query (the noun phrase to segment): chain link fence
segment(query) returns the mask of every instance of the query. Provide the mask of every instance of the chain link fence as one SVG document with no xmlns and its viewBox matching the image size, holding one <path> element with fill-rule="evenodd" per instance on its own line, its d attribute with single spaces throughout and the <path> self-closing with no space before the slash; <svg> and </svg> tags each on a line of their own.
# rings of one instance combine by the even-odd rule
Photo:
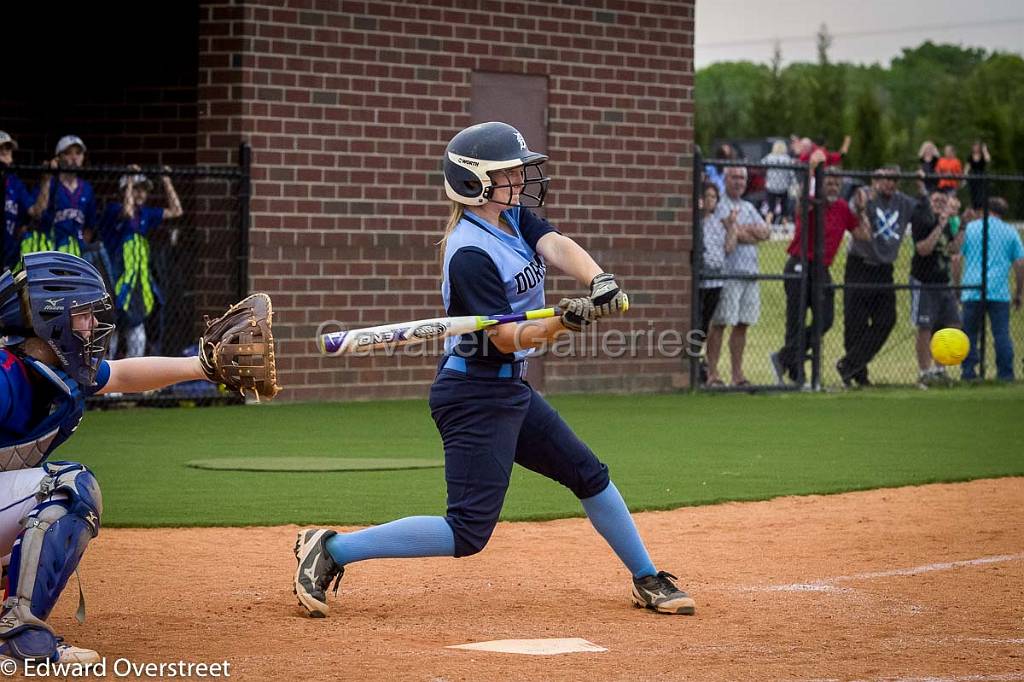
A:
<svg viewBox="0 0 1024 682">
<path fill-rule="evenodd" d="M 55 249 L 76 254 L 91 262 L 103 274 L 113 302 L 117 331 L 108 354 L 108 360 L 141 355 L 194 356 L 204 314 L 215 316 L 247 293 L 248 238 L 251 149 L 242 144 L 238 166 L 141 167 L 97 166 L 52 169 L 17 164 L 0 168 L 5 198 L 4 267 L 17 271 L 22 253 Z M 103 407 L 127 403 L 157 406 L 241 401 L 237 397 L 206 381 L 184 383 L 145 394 L 93 396 L 88 404 Z M 126 195 L 136 207 L 125 211 Z"/>
<path fill-rule="evenodd" d="M 770 165 L 723 159 L 704 160 L 697 152 L 694 165 L 694 227 L 692 327 L 705 332 L 694 337 L 705 342 L 691 349 L 690 384 L 704 391 L 811 390 L 874 385 L 917 385 L 925 388 L 953 384 L 962 378 L 1003 379 L 1024 374 L 1019 353 L 1009 364 L 1010 348 L 1024 348 L 1024 317 L 1012 304 L 1015 286 L 1011 269 L 1007 282 L 988 282 L 989 269 L 979 266 L 1004 257 L 1008 242 L 1001 223 L 1020 236 L 1024 211 L 1024 175 L 924 176 L 895 169 L 861 171 L 817 166 L 813 171 L 801 163 Z M 925 184 L 945 183 L 944 199 L 956 216 L 933 247 L 948 254 L 948 285 L 942 276 L 913 278 L 911 264 L 916 247 L 911 223 L 918 204 L 932 205 Z M 973 373 L 958 366 L 941 371 L 931 366 L 927 345 L 932 330 L 947 326 L 966 326 L 979 362 Z M 974 233 L 975 269 L 965 272 L 966 254 L 957 253 Z M 1008 208 L 1002 218 L 989 212 L 990 198 L 1005 198 Z M 978 310 L 985 307 L 995 326 L 980 325 Z M 832 207 L 837 198 L 855 208 Z"/>
</svg>

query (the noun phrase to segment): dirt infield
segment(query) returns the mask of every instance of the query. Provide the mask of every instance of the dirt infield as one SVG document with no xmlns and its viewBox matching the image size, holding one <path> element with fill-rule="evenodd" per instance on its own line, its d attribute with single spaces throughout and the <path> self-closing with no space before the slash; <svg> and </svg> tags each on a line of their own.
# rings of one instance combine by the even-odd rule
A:
<svg viewBox="0 0 1024 682">
<path fill-rule="evenodd" d="M 1024 477 L 726 505 L 636 515 L 658 567 L 677 573 L 698 602 L 696 617 L 663 616 L 630 607 L 623 568 L 584 519 L 500 525 L 485 552 L 472 558 L 376 561 L 350 567 L 330 619 L 304 618 L 291 593 L 295 527 L 237 529 L 103 530 L 82 564 L 90 617 L 85 625 L 74 623 L 74 579 L 51 621 L 72 643 L 95 648 L 112 660 L 230 662 L 231 678 L 246 680 L 568 680 L 905 679 L 1016 680 L 1024 677 Z M 494 639 L 580 637 L 607 648 L 608 652 L 541 657 L 444 649 L 446 645 Z"/>
</svg>

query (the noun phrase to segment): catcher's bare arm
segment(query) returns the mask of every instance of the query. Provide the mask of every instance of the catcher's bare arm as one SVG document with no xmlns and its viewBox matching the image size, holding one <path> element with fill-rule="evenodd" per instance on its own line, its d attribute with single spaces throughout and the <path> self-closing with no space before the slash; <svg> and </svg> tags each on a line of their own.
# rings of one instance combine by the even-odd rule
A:
<svg viewBox="0 0 1024 682">
<path fill-rule="evenodd" d="M 106 384 L 98 393 L 134 393 L 158 389 L 181 382 L 206 379 L 198 357 L 138 357 L 109 361 L 110 377 Z"/>
</svg>

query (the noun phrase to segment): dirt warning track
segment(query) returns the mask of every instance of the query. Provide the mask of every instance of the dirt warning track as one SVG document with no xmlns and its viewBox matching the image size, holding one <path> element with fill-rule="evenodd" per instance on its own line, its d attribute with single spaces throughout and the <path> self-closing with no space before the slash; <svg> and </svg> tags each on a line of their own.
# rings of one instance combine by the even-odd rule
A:
<svg viewBox="0 0 1024 682">
<path fill-rule="evenodd" d="M 78 595 L 71 584 L 50 620 L 70 642 L 98 650 L 110 660 L 228 662 L 236 680 L 598 680 L 875 679 L 1024 680 L 1024 478 L 1009 478 L 824 496 L 796 497 L 640 514 L 635 518 L 659 568 L 676 574 L 698 602 L 696 617 L 663 616 L 631 607 L 626 572 L 584 519 L 500 525 L 484 553 L 465 559 L 384 560 L 353 565 L 347 571 L 329 619 L 305 618 L 291 592 L 295 527 L 195 529 L 104 529 L 87 551 L 82 568 L 89 612 L 85 626 L 73 620 Z M 491 639 L 584 638 L 608 652 L 537 656 L 445 649 L 450 645 Z"/>
</svg>

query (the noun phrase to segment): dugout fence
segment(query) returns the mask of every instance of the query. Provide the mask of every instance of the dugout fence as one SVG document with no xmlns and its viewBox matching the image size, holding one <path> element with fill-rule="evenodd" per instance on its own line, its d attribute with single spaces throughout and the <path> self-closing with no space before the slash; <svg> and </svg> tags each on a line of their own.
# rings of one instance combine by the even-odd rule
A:
<svg viewBox="0 0 1024 682">
<path fill-rule="evenodd" d="M 988 268 L 980 268 L 980 281 L 972 284 L 963 279 L 949 287 L 910 280 L 910 264 L 914 248 L 909 220 L 896 228 L 903 231 L 890 283 L 865 282 L 847 271 L 851 234 L 845 235 L 829 268 L 825 266 L 825 211 L 825 180 L 831 176 L 840 180 L 840 195 L 849 201 L 860 187 L 870 189 L 878 170 L 849 170 L 821 165 L 812 170 L 805 164 L 766 164 L 724 159 L 703 159 L 698 149 L 694 159 L 693 226 L 691 329 L 699 330 L 708 317 L 709 285 L 750 282 L 758 289 L 760 304 L 756 322 L 748 326 L 742 356 L 742 374 L 750 383 L 737 387 L 733 381 L 733 363 L 740 357 L 731 340 L 732 328 L 725 328 L 716 365 L 723 384 L 710 385 L 709 346 L 714 345 L 714 324 L 703 334 L 695 335 L 689 354 L 690 386 L 705 391 L 821 390 L 859 384 L 849 368 L 837 367 L 837 363 L 865 344 L 873 349 L 867 367 L 867 385 L 917 385 L 920 379 L 915 343 L 918 328 L 911 321 L 912 309 L 922 292 L 952 288 L 955 298 L 976 297 L 983 307 L 1006 291 L 1004 284 L 987 281 Z M 791 173 L 782 220 L 776 214 L 768 239 L 757 244 L 758 268 L 756 274 L 705 264 L 705 227 L 701 207 L 703 178 L 721 176 L 730 167 L 746 168 L 749 180 L 744 196 L 762 216 L 779 206 L 778 199 L 764 189 L 768 172 Z M 1020 235 L 1024 222 L 1024 175 L 992 174 L 950 176 L 923 175 L 890 168 L 885 171 L 902 193 L 917 202 L 923 182 L 956 181 L 959 186 L 950 195 L 960 200 L 960 227 L 979 220 L 983 262 L 991 262 L 991 248 L 1002 248 L 991 236 L 990 197 L 1005 198 L 1010 208 L 1005 219 Z M 986 322 L 977 337 L 978 379 L 995 379 L 996 365 L 992 331 Z M 791 317 L 790 328 L 796 330 L 794 343 L 799 369 L 795 377 L 783 375 L 779 382 L 773 356 L 786 346 L 787 312 Z M 1015 378 L 1023 375 L 1020 353 L 1024 346 L 1024 315 L 1009 305 L 1009 326 Z M 860 312 L 885 319 L 893 298 L 895 319 L 889 331 L 860 323 Z M 947 384 L 961 379 L 960 366 L 947 368 Z M 796 224 L 807 225 L 812 224 L 795 238 Z M 1014 292 L 1011 270 L 1009 292 Z"/>
<path fill-rule="evenodd" d="M 186 166 L 164 167 L 92 166 L 54 171 L 40 166 L 16 165 L 0 168 L 0 177 L 8 208 L 3 245 L 3 266 L 17 270 L 19 256 L 28 251 L 56 249 L 82 255 L 102 272 L 113 300 L 117 334 L 108 358 L 122 358 L 132 354 L 176 356 L 194 355 L 204 315 L 215 316 L 247 293 L 249 210 L 251 194 L 251 147 L 241 144 L 236 166 Z M 92 408 L 128 403 L 159 406 L 237 402 L 242 399 L 206 381 L 180 384 L 147 394 L 93 396 L 88 402 Z M 132 219 L 119 210 L 124 201 L 124 179 L 131 176 L 149 190 L 144 207 L 167 210 L 174 203 L 168 189 L 172 186 L 180 202 L 182 215 L 175 218 L 137 211 Z M 84 212 L 84 230 L 71 237 L 57 223 L 68 217 L 65 206 L 76 205 L 85 182 L 92 188 L 96 204 Z M 50 183 L 50 196 L 37 217 L 18 203 L 35 202 L 44 181 Z M 27 200 L 14 198 L 13 184 L 25 189 Z M 60 178 L 83 180 L 72 191 Z"/>
</svg>

